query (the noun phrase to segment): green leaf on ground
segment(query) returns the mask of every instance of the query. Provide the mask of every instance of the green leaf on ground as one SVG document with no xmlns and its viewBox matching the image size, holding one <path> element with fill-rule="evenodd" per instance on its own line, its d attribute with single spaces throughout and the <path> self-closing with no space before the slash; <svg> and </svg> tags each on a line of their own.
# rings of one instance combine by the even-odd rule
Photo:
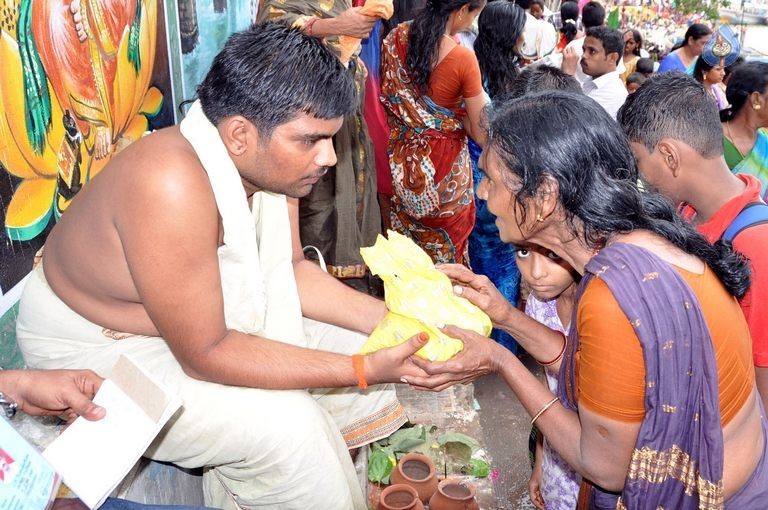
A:
<svg viewBox="0 0 768 510">
<path fill-rule="evenodd" d="M 383 448 L 375 444 L 368 459 L 368 478 L 371 482 L 388 484 L 390 475 L 396 463 L 395 457 L 390 448 Z"/>
<path fill-rule="evenodd" d="M 456 432 L 457 433 L 450 433 L 442 435 L 436 439 L 440 445 L 447 445 L 447 443 L 460 443 L 465 445 L 470 448 L 471 452 L 474 453 L 479 447 L 479 443 L 473 438 L 465 434 Z"/>
<path fill-rule="evenodd" d="M 490 472 L 490 465 L 485 461 L 481 459 L 471 459 L 467 465 L 463 466 L 461 470 L 462 474 L 470 475 L 476 477 L 483 478 L 488 476 Z"/>
<path fill-rule="evenodd" d="M 389 445 L 393 452 L 411 452 L 417 447 L 422 445 L 426 442 L 427 436 L 426 429 L 421 425 L 417 425 L 411 428 L 400 429 L 389 436 Z"/>
</svg>

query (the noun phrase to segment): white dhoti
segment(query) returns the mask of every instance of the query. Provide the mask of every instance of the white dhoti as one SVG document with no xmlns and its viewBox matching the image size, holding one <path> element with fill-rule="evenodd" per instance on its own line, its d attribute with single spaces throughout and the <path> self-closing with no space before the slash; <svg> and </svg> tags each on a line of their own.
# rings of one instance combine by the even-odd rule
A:
<svg viewBox="0 0 768 510">
<path fill-rule="evenodd" d="M 25 288 L 17 322 L 18 342 L 28 365 L 33 368 L 89 368 L 106 377 L 120 355 L 127 354 L 182 398 L 184 406 L 165 427 L 145 455 L 155 460 L 171 462 L 186 468 L 205 467 L 204 482 L 206 504 L 218 508 L 365 509 L 366 505 L 348 449 L 385 437 L 402 425 L 406 417 L 390 386 L 373 386 L 363 392 L 353 389 L 311 390 L 266 390 L 228 386 L 197 380 L 186 375 L 162 338 L 127 335 L 108 330 L 88 321 L 73 311 L 52 292 L 44 277 L 41 265 L 31 275 Z M 305 319 L 308 347 L 343 353 L 356 352 L 365 340 L 365 335 Z"/>
<path fill-rule="evenodd" d="M 204 467 L 205 504 L 221 508 L 340 509 L 367 509 L 348 450 L 388 436 L 407 420 L 391 386 L 374 386 L 362 392 L 356 388 L 317 390 L 267 390 L 227 386 L 194 379 L 185 374 L 163 338 L 138 336 L 108 330 L 83 318 L 58 298 L 46 282 L 41 263 L 33 272 L 22 295 L 17 326 L 17 341 L 28 365 L 35 368 L 89 368 L 106 377 L 121 354 L 127 354 L 182 398 L 184 405 L 164 428 L 145 455 L 156 460 L 172 462 L 183 467 Z M 362 334 L 302 318 L 292 261 L 292 248 L 286 198 L 266 191 L 253 194 L 250 208 L 241 180 L 216 130 L 195 102 L 181 125 L 181 133 L 189 140 L 209 176 L 224 230 L 224 243 L 218 250 L 226 325 L 230 329 L 314 349 L 350 354 L 358 351 L 367 338 Z"/>
</svg>

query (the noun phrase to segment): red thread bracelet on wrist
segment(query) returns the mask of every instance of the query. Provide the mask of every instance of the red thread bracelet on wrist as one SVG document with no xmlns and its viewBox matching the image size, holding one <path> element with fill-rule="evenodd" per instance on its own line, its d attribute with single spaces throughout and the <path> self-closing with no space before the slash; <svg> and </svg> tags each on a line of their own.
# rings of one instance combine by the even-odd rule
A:
<svg viewBox="0 0 768 510">
<path fill-rule="evenodd" d="M 561 360 L 564 355 L 567 345 L 567 337 L 564 333 L 560 333 L 563 338 L 563 345 L 561 350 L 559 354 L 552 361 L 546 362 L 542 362 L 537 360 L 537 363 L 543 367 L 547 367 L 555 364 Z"/>
<path fill-rule="evenodd" d="M 304 29 L 305 33 L 309 36 L 313 36 L 313 25 L 320 19 L 317 17 L 311 17 L 304 25 Z"/>
<path fill-rule="evenodd" d="M 368 386 L 365 376 L 364 367 L 364 355 L 359 354 L 351 355 L 353 368 L 358 381 L 358 386 L 361 390 L 365 390 Z"/>
</svg>

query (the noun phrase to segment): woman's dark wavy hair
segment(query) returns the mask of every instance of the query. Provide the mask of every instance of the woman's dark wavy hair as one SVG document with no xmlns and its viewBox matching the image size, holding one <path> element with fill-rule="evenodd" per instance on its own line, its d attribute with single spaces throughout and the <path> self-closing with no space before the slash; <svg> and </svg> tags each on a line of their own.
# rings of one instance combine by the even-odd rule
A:
<svg viewBox="0 0 768 510">
<path fill-rule="evenodd" d="M 488 4 L 481 13 L 478 20 L 478 36 L 474 44 L 474 48 L 482 75 L 487 85 L 488 92 L 491 97 L 495 97 L 508 91 L 511 84 L 519 72 L 518 66 L 520 56 L 517 50 L 517 43 L 523 32 L 526 20 L 525 11 L 519 6 L 506 0 L 500 0 Z"/>
<path fill-rule="evenodd" d="M 629 29 L 624 32 L 624 36 L 628 32 L 632 34 L 632 37 L 636 44 L 635 48 L 632 53 L 637 56 L 641 56 L 641 52 L 643 41 L 642 34 L 636 29 Z"/>
<path fill-rule="evenodd" d="M 749 287 L 749 271 L 746 261 L 721 241 L 712 246 L 687 222 L 681 219 L 672 203 L 656 192 L 641 192 L 637 186 L 638 171 L 627 139 L 617 123 L 593 100 L 581 94 L 565 91 L 546 91 L 525 96 L 503 104 L 490 114 L 490 132 L 487 148 L 496 152 L 503 163 L 502 173 L 505 184 L 515 195 L 514 203 L 524 218 L 527 207 L 546 179 L 551 178 L 558 183 L 559 201 L 565 211 L 567 224 L 574 236 L 581 236 L 587 247 L 599 249 L 611 235 L 645 229 L 656 233 L 684 251 L 698 257 L 710 266 L 731 294 L 741 298 Z M 512 185 L 511 174 L 522 180 L 522 186 Z"/>
<path fill-rule="evenodd" d="M 214 59 L 210 69 L 196 91 L 206 117 L 214 124 L 227 117 L 242 115 L 255 125 L 260 135 L 269 138 L 274 128 L 304 113 L 323 119 L 339 118 L 352 113 L 356 104 L 356 92 L 352 78 L 340 62 L 318 39 L 306 35 L 298 29 L 278 23 L 262 23 L 231 35 Z"/>
<path fill-rule="evenodd" d="M 733 118 L 743 107 L 746 103 L 750 95 L 754 92 L 764 93 L 768 92 L 768 63 L 756 61 L 750 61 L 737 65 L 730 75 L 726 90 L 726 97 L 730 105 L 727 109 L 722 110 L 720 114 L 722 123 Z"/>
<path fill-rule="evenodd" d="M 712 33 L 711 29 L 707 25 L 699 23 L 693 23 L 686 31 L 683 40 L 677 44 L 673 46 L 670 52 L 674 51 L 680 48 L 688 45 L 691 37 L 695 40 L 700 39 L 704 37 L 709 37 Z"/>
<path fill-rule="evenodd" d="M 389 32 L 399 25 L 400 23 L 412 20 L 420 10 L 424 8 L 427 0 L 393 0 L 394 12 L 393 16 L 388 20 L 382 19 L 383 30 L 381 36 L 383 40 Z"/>
<path fill-rule="evenodd" d="M 704 73 L 705 73 L 713 69 L 714 66 L 710 65 L 700 54 L 695 63 L 692 76 L 698 82 L 703 84 L 704 80 Z"/>
<path fill-rule="evenodd" d="M 576 36 L 578 32 L 577 22 L 578 24 L 579 10 L 578 3 L 570 0 L 561 4 L 560 9 L 561 21 L 562 25 L 560 31 L 564 36 L 566 41 L 570 43 Z M 568 19 L 572 21 L 572 23 L 567 23 Z"/>
<path fill-rule="evenodd" d="M 448 18 L 452 12 L 468 4 L 471 11 L 481 7 L 485 4 L 485 0 L 427 0 L 424 9 L 417 14 L 411 25 L 406 62 L 412 81 L 417 90 L 424 91 L 428 88 L 430 76 L 437 61 L 441 37 L 443 36 Z"/>
</svg>

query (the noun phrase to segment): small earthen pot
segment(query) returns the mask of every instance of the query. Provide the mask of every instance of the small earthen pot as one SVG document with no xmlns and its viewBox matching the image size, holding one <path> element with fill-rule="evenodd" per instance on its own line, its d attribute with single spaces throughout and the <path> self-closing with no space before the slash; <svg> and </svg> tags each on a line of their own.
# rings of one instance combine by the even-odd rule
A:
<svg viewBox="0 0 768 510">
<path fill-rule="evenodd" d="M 458 479 L 445 479 L 439 483 L 437 490 L 429 500 L 429 510 L 479 510 L 479 506 L 475 498 L 476 490 L 472 484 Z"/>
<path fill-rule="evenodd" d="M 402 484 L 394 484 L 384 489 L 381 494 L 376 510 L 424 510 L 424 506 L 419 498 L 418 494 L 414 488 L 408 485 Z"/>
<path fill-rule="evenodd" d="M 426 504 L 437 489 L 438 483 L 434 462 L 428 456 L 418 453 L 409 453 L 402 457 L 393 471 L 390 479 L 393 484 L 405 484 L 414 488 L 417 492 L 422 502 Z"/>
</svg>

